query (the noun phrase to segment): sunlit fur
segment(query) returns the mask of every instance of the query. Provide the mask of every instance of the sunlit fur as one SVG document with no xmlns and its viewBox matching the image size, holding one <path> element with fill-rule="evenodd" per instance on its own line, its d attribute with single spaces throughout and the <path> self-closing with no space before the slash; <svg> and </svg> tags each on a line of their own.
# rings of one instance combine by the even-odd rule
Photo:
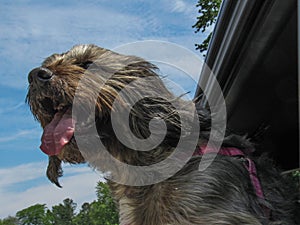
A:
<svg viewBox="0 0 300 225">
<path fill-rule="evenodd" d="M 157 68 L 152 64 L 138 57 L 121 55 L 94 45 L 80 45 L 63 54 L 55 54 L 49 57 L 42 63 L 42 67 L 51 70 L 54 75 L 51 80 L 41 85 L 35 78 L 29 77 L 30 83 L 27 98 L 31 111 L 43 128 L 51 121 L 56 111 L 72 106 L 75 93 L 80 79 L 86 77 L 88 85 L 78 93 L 78 99 L 84 106 L 82 110 L 95 110 L 95 119 L 99 135 L 106 148 L 114 157 L 123 162 L 133 165 L 150 165 L 164 159 L 170 155 L 176 146 L 179 137 L 182 133 L 179 114 L 170 102 L 171 99 L 182 105 L 181 112 L 187 114 L 191 113 L 189 107 L 184 107 L 186 102 L 169 92 L 157 74 Z M 259 177 L 264 191 L 265 201 L 258 198 L 249 178 L 249 172 L 244 168 L 245 158 L 222 156 L 217 156 L 213 163 L 202 173 L 197 169 L 202 156 L 194 156 L 181 170 L 167 180 L 152 185 L 137 187 L 121 185 L 108 180 L 113 195 L 120 212 L 120 225 L 207 225 L 216 224 L 220 225 L 295 224 L 296 207 L 295 192 L 286 180 L 282 178 L 269 159 L 265 156 L 255 159 Z M 120 91 L 129 84 L 143 77 L 153 77 L 157 81 L 151 90 L 156 97 L 146 98 L 138 102 L 133 108 L 130 118 L 131 131 L 139 138 L 147 138 L 149 134 L 149 122 L 154 117 L 160 117 L 165 121 L 168 131 L 164 140 L 159 146 L 150 151 L 135 151 L 124 146 L 115 136 L 110 121 L 110 114 L 114 100 Z M 49 157 L 47 175 L 50 180 L 59 186 L 58 179 L 62 175 L 61 162 L 82 163 L 88 158 L 88 163 L 93 167 L 101 167 L 105 160 L 98 155 L 99 150 L 96 145 L 93 152 L 84 152 L 89 157 L 84 157 L 78 149 L 74 138 L 64 148 L 60 155 Z M 198 122 L 201 127 L 197 148 L 206 143 L 209 132 L 210 120 L 205 109 L 199 109 Z M 238 147 L 242 149 L 253 147 L 245 138 L 228 133 L 222 145 Z M 95 106 L 86 104 L 92 96 L 92 91 L 98 88 L 97 85 L 104 82 Z M 137 95 L 143 95 L 143 89 L 138 86 L 144 83 L 136 82 Z M 126 179 L 135 178 L 135 174 L 128 174 L 122 170 Z M 271 209 L 270 217 L 265 214 L 265 208 Z M 87 69 L 92 63 L 97 69 Z M 114 75 L 105 81 L 106 74 Z M 167 100 L 158 96 L 168 96 Z"/>
</svg>

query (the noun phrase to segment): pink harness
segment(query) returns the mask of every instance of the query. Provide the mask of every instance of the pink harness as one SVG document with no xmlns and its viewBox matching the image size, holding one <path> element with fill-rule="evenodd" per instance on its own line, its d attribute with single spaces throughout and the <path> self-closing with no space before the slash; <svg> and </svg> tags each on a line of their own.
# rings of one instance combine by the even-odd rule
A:
<svg viewBox="0 0 300 225">
<path fill-rule="evenodd" d="M 264 199 L 264 197 L 261 185 L 257 176 L 257 173 L 256 168 L 254 163 L 250 158 L 246 157 L 244 153 L 239 149 L 232 147 L 223 147 L 218 150 L 211 147 L 206 147 L 200 147 L 197 152 L 194 153 L 194 155 L 203 155 L 209 153 L 216 153 L 220 155 L 231 156 L 240 156 L 245 157 L 248 163 L 248 166 L 246 163 L 245 166 L 249 173 L 251 181 L 255 190 L 257 196 L 260 198 Z"/>
<path fill-rule="evenodd" d="M 220 155 L 231 156 L 239 156 L 244 157 L 247 161 L 249 163 L 244 163 L 246 168 L 249 173 L 250 179 L 255 190 L 257 197 L 261 199 L 265 199 L 264 196 L 260 181 L 259 180 L 257 175 L 257 171 L 255 165 L 255 164 L 251 159 L 246 156 L 244 152 L 243 153 L 240 149 L 233 147 L 222 147 L 218 150 L 214 148 L 206 146 L 201 146 L 194 154 L 194 156 L 198 155 L 202 155 L 210 153 L 215 153 Z M 263 205 L 262 206 L 262 210 L 263 208 L 266 217 L 270 217 L 270 209 Z"/>
</svg>

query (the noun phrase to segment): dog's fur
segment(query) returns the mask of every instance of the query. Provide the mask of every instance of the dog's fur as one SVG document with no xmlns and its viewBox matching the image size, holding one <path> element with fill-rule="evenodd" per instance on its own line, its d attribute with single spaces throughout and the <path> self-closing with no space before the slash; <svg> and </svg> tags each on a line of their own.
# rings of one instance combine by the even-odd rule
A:
<svg viewBox="0 0 300 225">
<path fill-rule="evenodd" d="M 159 162 L 169 156 L 177 145 L 182 129 L 179 114 L 170 102 L 170 98 L 184 106 L 185 101 L 175 97 L 167 89 L 156 73 L 158 68 L 138 57 L 121 55 L 94 45 L 80 45 L 63 54 L 55 54 L 49 57 L 42 63 L 42 67 L 52 71 L 54 75 L 49 81 L 41 83 L 31 73 L 29 77 L 30 83 L 27 99 L 32 112 L 43 128 L 53 119 L 55 112 L 72 107 L 75 94 L 78 83 L 83 76 L 96 75 L 97 81 L 90 80 L 89 87 L 81 90 L 78 97 L 83 104 L 91 98 L 92 89 L 98 90 L 97 84 L 104 81 L 105 74 L 114 73 L 102 86 L 95 106 L 88 106 L 82 110 L 95 110 L 95 119 L 100 139 L 112 156 L 121 161 L 133 165 L 144 166 Z M 125 225 L 198 225 L 222 224 L 226 225 L 255 224 L 295 224 L 296 206 L 294 192 L 273 166 L 271 161 L 264 157 L 254 159 L 264 194 L 265 200 L 259 199 L 256 195 L 254 188 L 249 177 L 249 173 L 245 167 L 243 158 L 218 155 L 207 169 L 201 172 L 197 169 L 202 156 L 193 156 L 185 166 L 173 176 L 159 183 L 145 186 L 128 186 L 108 181 L 113 195 L 120 212 L 120 224 Z M 155 78 L 156 82 L 151 90 L 154 97 L 148 97 L 135 104 L 131 112 L 130 119 L 131 132 L 140 138 L 146 138 L 150 135 L 149 122 L 153 117 L 160 117 L 165 121 L 167 128 L 167 134 L 161 144 L 151 151 L 135 151 L 122 144 L 115 135 L 111 125 L 110 116 L 113 103 L 119 91 L 132 82 L 136 85 L 137 95 L 144 96 L 143 89 L 137 86 L 143 84 L 137 80 L 147 77 Z M 94 152 L 79 151 L 74 137 L 63 149 L 61 154 L 49 157 L 47 175 L 50 180 L 58 185 L 58 178 L 62 175 L 61 162 L 82 163 L 87 159 L 89 164 L 98 169 L 105 164 L 106 159 L 101 158 L 98 147 L 94 145 Z M 209 135 L 210 118 L 204 109 L 199 109 L 199 121 L 201 129 L 197 148 L 206 143 Z M 227 135 L 222 145 L 238 147 L 242 150 L 253 147 L 245 138 L 234 135 Z M 140 179 L 134 174 L 126 174 L 126 171 L 121 171 L 124 175 L 124 179 Z M 187 106 L 180 109 L 187 114 L 191 113 Z M 87 69 L 92 62 L 97 69 Z M 265 208 L 271 211 L 270 217 L 265 214 Z M 167 100 L 158 96 L 168 96 Z"/>
</svg>

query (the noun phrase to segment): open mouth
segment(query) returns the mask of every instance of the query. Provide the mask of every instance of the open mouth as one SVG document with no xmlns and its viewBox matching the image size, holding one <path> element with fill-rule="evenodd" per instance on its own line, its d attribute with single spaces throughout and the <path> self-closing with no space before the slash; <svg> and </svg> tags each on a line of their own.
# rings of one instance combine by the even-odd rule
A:
<svg viewBox="0 0 300 225">
<path fill-rule="evenodd" d="M 58 178 L 62 176 L 62 170 L 61 163 L 62 161 L 71 163 L 73 164 L 84 163 L 85 161 L 83 157 L 77 147 L 74 136 L 76 122 L 77 120 L 72 117 L 72 105 L 64 103 L 58 103 L 58 100 L 50 97 L 47 97 L 40 101 L 39 102 L 39 106 L 43 108 L 42 116 L 47 116 L 49 119 L 44 127 L 44 130 L 42 135 L 40 148 L 43 152 L 49 156 L 49 163 L 47 169 L 47 176 L 51 182 L 56 184 L 58 187 L 62 187 L 58 181 Z M 76 126 L 77 128 L 81 126 Z"/>
<path fill-rule="evenodd" d="M 56 107 L 52 107 L 55 105 L 51 99 L 45 98 L 41 103 L 44 108 L 51 114 L 54 115 L 52 120 L 45 126 L 41 140 L 41 144 L 40 149 L 46 154 L 50 156 L 56 155 L 60 154 L 64 146 L 70 142 L 74 134 L 75 126 L 75 121 L 72 117 L 72 111 L 70 106 L 63 106 L 62 104 L 58 104 Z"/>
</svg>

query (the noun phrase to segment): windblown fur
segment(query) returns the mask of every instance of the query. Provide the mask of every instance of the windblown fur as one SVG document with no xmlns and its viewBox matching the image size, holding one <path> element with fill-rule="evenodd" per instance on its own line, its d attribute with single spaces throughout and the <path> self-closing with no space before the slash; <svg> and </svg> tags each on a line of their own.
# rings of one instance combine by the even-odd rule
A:
<svg viewBox="0 0 300 225">
<path fill-rule="evenodd" d="M 85 77 L 88 85 L 78 93 L 78 98 L 82 106 L 82 113 L 95 110 L 95 118 L 84 118 L 82 135 L 88 135 L 90 121 L 95 121 L 99 137 L 107 150 L 115 158 L 122 162 L 132 165 L 145 166 L 160 162 L 170 155 L 178 143 L 180 135 L 189 135 L 184 133 L 178 110 L 182 113 L 187 114 L 191 113 L 186 101 L 176 97 L 167 89 L 157 74 L 157 68 L 152 64 L 134 56 L 126 56 L 92 45 L 80 45 L 74 47 L 66 53 L 52 55 L 43 62 L 41 67 L 53 73 L 51 79 L 42 81 L 37 80 L 37 71 L 29 73 L 29 88 L 27 99 L 33 114 L 44 129 L 58 111 L 66 111 L 72 107 L 76 90 L 81 79 Z M 256 195 L 247 171 L 244 165 L 244 158 L 224 156 L 217 156 L 211 165 L 201 173 L 198 169 L 202 156 L 193 156 L 188 163 L 174 175 L 166 180 L 155 184 L 144 186 L 129 186 L 109 181 L 112 193 L 120 212 L 120 225 L 205 225 L 216 224 L 221 225 L 246 224 L 250 225 L 261 224 L 298 224 L 295 220 L 296 210 L 296 201 L 293 188 L 278 172 L 273 166 L 271 161 L 265 156 L 255 160 L 259 178 L 263 188 L 265 200 L 259 199 Z M 167 133 L 163 141 L 156 147 L 150 151 L 136 151 L 127 147 L 119 141 L 113 130 L 110 117 L 113 104 L 120 91 L 130 83 L 137 96 L 149 96 L 137 102 L 131 110 L 129 119 L 131 131 L 139 138 L 146 138 L 150 135 L 149 124 L 154 117 L 163 119 L 167 128 Z M 93 151 L 79 150 L 74 136 L 59 155 L 49 156 L 47 175 L 51 182 L 59 185 L 58 178 L 62 176 L 61 162 L 84 163 L 87 159 L 90 165 L 100 170 L 105 170 L 107 159 L 99 153 L 100 149 L 92 143 L 87 142 L 86 146 L 93 145 Z M 209 135 L 210 119 L 205 109 L 199 109 L 197 119 L 186 123 L 200 123 L 201 129 L 195 150 L 201 145 L 205 144 Z M 223 142 L 223 146 L 233 146 L 241 149 L 254 148 L 244 137 L 228 134 Z M 151 88 L 142 89 L 143 83 L 138 78 L 151 77 L 156 81 Z M 100 82 L 102 86 L 98 97 L 94 105 L 88 104 L 94 90 L 98 90 Z M 134 174 L 128 174 L 126 170 L 121 170 L 124 179 L 140 179 Z M 264 208 L 270 209 L 270 216 L 266 216 Z M 179 109 L 174 107 L 172 100 L 178 105 L 183 105 Z M 159 96 L 168 96 L 166 99 Z"/>
</svg>

